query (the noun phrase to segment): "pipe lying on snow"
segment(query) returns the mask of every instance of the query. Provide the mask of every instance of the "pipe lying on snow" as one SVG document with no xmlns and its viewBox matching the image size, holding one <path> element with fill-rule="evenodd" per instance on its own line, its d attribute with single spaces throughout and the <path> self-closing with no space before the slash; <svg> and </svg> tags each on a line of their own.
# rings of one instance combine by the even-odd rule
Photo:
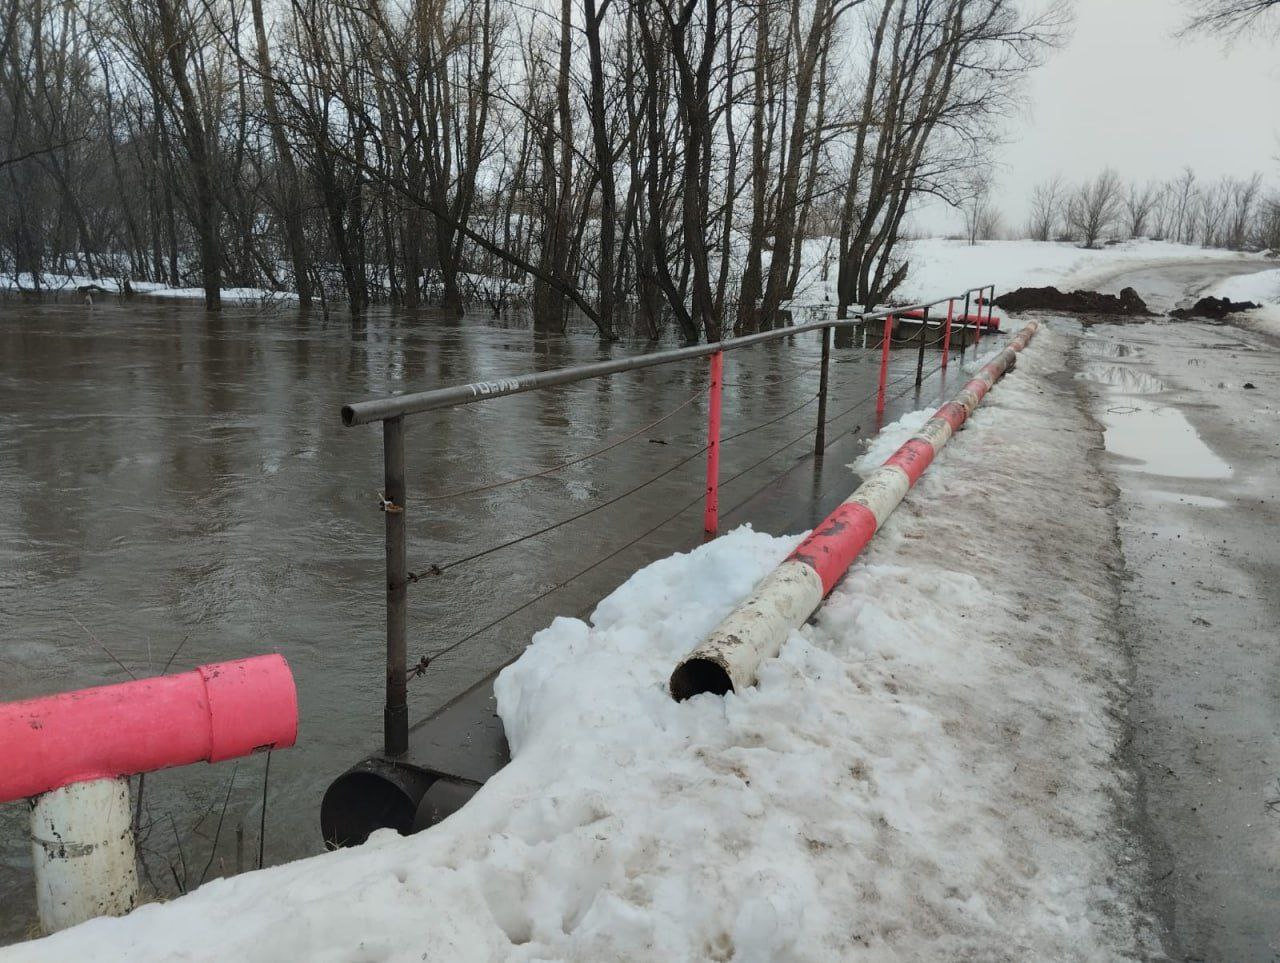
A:
<svg viewBox="0 0 1280 963">
<path fill-rule="evenodd" d="M 1038 330 L 1037 322 L 1030 323 L 912 437 L 811 533 L 777 568 L 678 665 L 670 678 L 670 694 L 679 701 L 706 692 L 722 695 L 755 684 L 760 663 L 777 655 L 790 631 L 802 625 L 814 612 L 957 429 L 961 427 L 997 381 L 1016 363 L 1016 357 Z"/>
</svg>

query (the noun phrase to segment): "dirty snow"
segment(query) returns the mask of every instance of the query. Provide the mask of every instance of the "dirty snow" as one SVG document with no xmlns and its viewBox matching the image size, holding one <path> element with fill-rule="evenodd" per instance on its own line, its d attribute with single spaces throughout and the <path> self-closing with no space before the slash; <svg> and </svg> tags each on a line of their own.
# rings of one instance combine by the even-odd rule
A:
<svg viewBox="0 0 1280 963">
<path fill-rule="evenodd" d="M 1224 297 L 1236 302 L 1252 302 L 1261 305 L 1259 309 L 1237 316 L 1247 325 L 1268 334 L 1280 337 L 1280 269 L 1273 268 L 1255 273 L 1231 277 L 1214 286 L 1210 294 L 1216 297 Z"/>
<path fill-rule="evenodd" d="M 1111 959 L 1152 955 L 1149 921 L 1133 898 L 1140 870 L 1115 822 L 1130 790 L 1118 761 L 1123 662 L 1115 632 L 1114 529 L 1091 457 L 1101 439 L 1075 403 L 1072 380 L 1046 377 L 1061 369 L 1063 349 L 1044 331 L 896 513 L 811 625 L 792 633 L 778 658 L 765 664 L 758 687 L 722 699 L 708 694 L 676 705 L 664 687 L 671 668 L 798 540 L 743 529 L 640 570 L 597 607 L 589 622 L 558 618 L 501 677 L 496 692 L 515 758 L 463 810 L 432 830 L 407 839 L 379 832 L 364 846 L 208 884 L 191 895 L 0 952 L 9 961 L 74 959 L 547 960 Z M 1063 487 L 1078 494 L 1064 512 Z"/>
</svg>

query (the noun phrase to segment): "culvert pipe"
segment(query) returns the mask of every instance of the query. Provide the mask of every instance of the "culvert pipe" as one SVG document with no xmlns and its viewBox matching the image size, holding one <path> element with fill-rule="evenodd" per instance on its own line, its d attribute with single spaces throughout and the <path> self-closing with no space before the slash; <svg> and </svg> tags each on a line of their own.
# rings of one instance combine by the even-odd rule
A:
<svg viewBox="0 0 1280 963">
<path fill-rule="evenodd" d="M 1016 364 L 1017 356 L 1035 335 L 1039 325 L 1032 321 L 978 372 L 951 401 L 939 408 L 930 420 L 840 505 L 776 568 L 676 667 L 670 679 L 670 693 L 678 702 L 706 692 L 721 695 L 755 685 L 761 663 L 777 655 L 790 632 L 807 621 L 951 437 L 960 428 L 999 379 Z"/>
</svg>

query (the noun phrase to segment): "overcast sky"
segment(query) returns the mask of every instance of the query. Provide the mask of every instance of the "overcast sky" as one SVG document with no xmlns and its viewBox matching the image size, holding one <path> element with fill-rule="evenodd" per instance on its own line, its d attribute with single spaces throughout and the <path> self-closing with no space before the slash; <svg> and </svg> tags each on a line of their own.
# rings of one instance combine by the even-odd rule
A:
<svg viewBox="0 0 1280 963">
<path fill-rule="evenodd" d="M 1071 41 L 1032 76 L 1028 88 L 1028 107 L 1010 122 L 1010 143 L 999 150 L 996 202 L 1008 222 L 1020 225 L 1025 218 L 1026 200 L 1035 184 L 1058 172 L 1075 181 L 1111 164 L 1126 178 L 1168 178 L 1188 163 L 1207 179 L 1226 174 L 1245 176 L 1259 170 L 1271 180 L 1280 182 L 1280 43 L 1269 37 L 1246 37 L 1227 46 L 1218 38 L 1179 39 L 1175 35 L 1189 9 L 1178 0 L 1076 0 L 1076 21 Z"/>
</svg>

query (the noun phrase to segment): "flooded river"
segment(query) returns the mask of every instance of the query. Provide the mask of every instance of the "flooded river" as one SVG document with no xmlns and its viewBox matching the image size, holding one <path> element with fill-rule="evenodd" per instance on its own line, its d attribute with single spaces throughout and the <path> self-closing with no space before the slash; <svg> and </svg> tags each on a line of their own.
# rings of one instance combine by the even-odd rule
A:
<svg viewBox="0 0 1280 963">
<path fill-rule="evenodd" d="M 381 449 L 378 426 L 344 429 L 338 416 L 341 404 L 385 394 L 498 377 L 647 350 L 643 342 L 602 345 L 588 333 L 538 340 L 522 324 L 382 312 L 360 326 L 290 310 L 230 309 L 215 317 L 185 305 L 30 303 L 0 300 L 0 700 L 10 700 L 151 674 L 272 651 L 286 655 L 298 681 L 301 715 L 299 745 L 271 759 L 264 851 L 268 864 L 320 851 L 318 801 L 329 780 L 380 742 L 383 644 Z M 700 360 L 409 419 L 409 568 L 444 563 L 583 511 L 669 469 L 705 444 L 705 397 L 633 440 L 547 477 L 462 497 L 433 498 L 550 466 L 642 429 L 704 388 L 707 364 Z M 648 487 L 568 526 L 454 569 L 410 590 L 410 660 L 461 639 L 660 522 L 701 492 L 705 462 L 696 456 Z M 145 781 L 142 848 L 153 882 L 165 893 L 257 863 L 265 757 L 157 773 Z M 814 397 L 819 340 L 811 334 L 732 354 L 726 359 L 725 434 L 776 418 L 776 422 L 723 446 L 724 505 L 731 509 L 810 456 L 816 404 L 779 418 Z M 551 596 L 446 656 L 410 687 L 411 718 L 415 720 L 507 660 L 555 613 L 577 615 L 586 600 Z M 27 935 L 34 916 L 25 804 L 0 805 L 0 943 Z M 835 352 L 830 407 L 829 437 L 871 434 L 878 351 L 853 348 Z M 612 557 L 595 597 L 675 540 L 688 548 L 701 540 L 697 506 L 670 524 L 683 527 L 665 542 L 641 538 L 632 550 Z M 937 377 L 892 403 L 888 417 L 938 396 Z M 914 372 L 915 350 L 895 352 L 892 379 Z M 225 797 L 227 809 L 217 851 L 212 844 Z"/>
</svg>

